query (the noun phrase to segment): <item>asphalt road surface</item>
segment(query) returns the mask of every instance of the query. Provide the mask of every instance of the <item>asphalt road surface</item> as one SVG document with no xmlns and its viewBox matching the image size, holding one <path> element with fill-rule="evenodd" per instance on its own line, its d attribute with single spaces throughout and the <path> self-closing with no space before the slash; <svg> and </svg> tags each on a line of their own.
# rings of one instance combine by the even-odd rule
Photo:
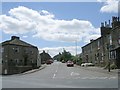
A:
<svg viewBox="0 0 120 90">
<path fill-rule="evenodd" d="M 65 63 L 57 62 L 52 63 L 54 64 L 48 65 L 47 66 L 47 67 L 39 71 L 33 73 L 22 75 L 17 75 L 3 76 L 2 79 L 2 88 L 118 88 L 118 79 L 117 75 L 99 72 L 88 70 L 75 66 L 76 67 L 67 67 Z"/>
</svg>

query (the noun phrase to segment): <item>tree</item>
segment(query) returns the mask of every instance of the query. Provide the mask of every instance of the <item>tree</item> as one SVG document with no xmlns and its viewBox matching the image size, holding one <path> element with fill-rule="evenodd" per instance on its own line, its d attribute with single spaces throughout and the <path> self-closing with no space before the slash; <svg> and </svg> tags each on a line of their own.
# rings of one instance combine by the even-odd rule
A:
<svg viewBox="0 0 120 90">
<path fill-rule="evenodd" d="M 56 55 L 52 58 L 55 60 L 61 61 L 62 60 L 61 56 L 62 56 L 60 52 L 58 52 L 60 53 Z"/>
<path fill-rule="evenodd" d="M 71 53 L 66 51 L 65 49 L 62 53 L 63 54 L 60 53 L 54 57 L 58 57 L 56 59 L 60 61 L 64 60 L 65 62 L 69 60 L 71 60 L 72 55 L 71 54 Z"/>
<path fill-rule="evenodd" d="M 71 53 L 66 51 L 65 48 L 63 52 L 58 54 L 53 57 L 55 61 L 56 60 L 60 61 L 64 60 L 66 62 L 69 60 L 71 60 L 75 63 L 80 65 L 82 62 L 82 60 L 80 56 L 75 56 L 71 55 Z"/>
<path fill-rule="evenodd" d="M 78 56 L 72 56 L 72 61 L 77 64 L 80 65 L 81 65 L 82 61 L 82 58 Z"/>
</svg>

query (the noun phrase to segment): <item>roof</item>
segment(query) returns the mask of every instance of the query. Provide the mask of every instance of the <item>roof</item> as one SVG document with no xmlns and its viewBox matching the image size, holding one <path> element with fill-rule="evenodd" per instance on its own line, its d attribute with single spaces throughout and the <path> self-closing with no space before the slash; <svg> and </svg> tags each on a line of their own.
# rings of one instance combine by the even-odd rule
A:
<svg viewBox="0 0 120 90">
<path fill-rule="evenodd" d="M 99 37 L 91 42 L 81 47 L 83 48 L 97 41 L 98 39 L 99 41 L 102 37 L 103 36 Z"/>
<path fill-rule="evenodd" d="M 17 45 L 22 46 L 33 47 L 37 47 L 35 46 L 34 46 L 28 43 L 21 40 L 17 38 L 13 38 L 15 39 L 8 40 L 4 42 L 2 42 L 2 45 Z"/>
<path fill-rule="evenodd" d="M 109 51 L 113 51 L 119 49 L 120 49 L 120 46 L 116 47 L 113 49 Z"/>
</svg>

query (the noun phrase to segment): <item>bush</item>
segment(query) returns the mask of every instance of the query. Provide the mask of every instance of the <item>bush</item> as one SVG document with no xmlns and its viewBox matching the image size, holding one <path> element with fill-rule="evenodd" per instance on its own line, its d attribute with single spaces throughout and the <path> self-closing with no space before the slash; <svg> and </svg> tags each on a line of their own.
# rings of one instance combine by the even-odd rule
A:
<svg viewBox="0 0 120 90">
<path fill-rule="evenodd" d="M 110 69 L 117 69 L 117 65 L 116 67 L 115 63 L 113 63 L 110 65 Z M 108 65 L 110 64 L 107 63 L 104 68 L 104 69 L 108 69 Z"/>
<path fill-rule="evenodd" d="M 116 67 L 115 63 L 114 63 L 110 65 L 110 68 L 113 69 L 117 69 L 117 65 Z"/>
<path fill-rule="evenodd" d="M 104 69 L 108 69 L 108 63 L 107 63 L 104 68 Z"/>
</svg>

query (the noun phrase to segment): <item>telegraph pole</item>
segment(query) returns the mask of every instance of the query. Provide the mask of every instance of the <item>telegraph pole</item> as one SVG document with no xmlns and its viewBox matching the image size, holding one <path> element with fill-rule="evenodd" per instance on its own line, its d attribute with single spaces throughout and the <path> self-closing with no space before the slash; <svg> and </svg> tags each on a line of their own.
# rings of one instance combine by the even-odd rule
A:
<svg viewBox="0 0 120 90">
<path fill-rule="evenodd" d="M 77 39 L 75 43 L 76 45 L 76 57 L 77 55 Z"/>
<path fill-rule="evenodd" d="M 77 40 L 75 41 L 76 47 L 76 65 L 77 63 Z"/>
</svg>

